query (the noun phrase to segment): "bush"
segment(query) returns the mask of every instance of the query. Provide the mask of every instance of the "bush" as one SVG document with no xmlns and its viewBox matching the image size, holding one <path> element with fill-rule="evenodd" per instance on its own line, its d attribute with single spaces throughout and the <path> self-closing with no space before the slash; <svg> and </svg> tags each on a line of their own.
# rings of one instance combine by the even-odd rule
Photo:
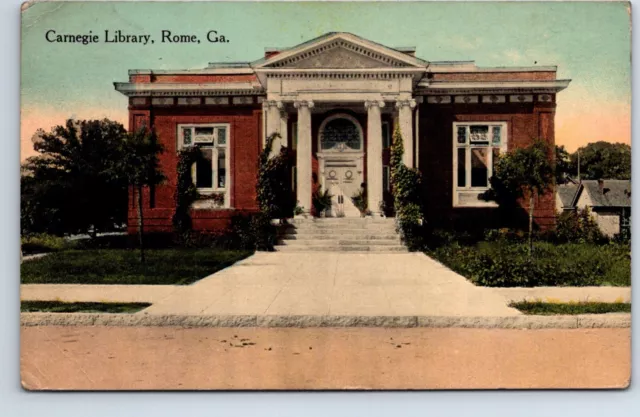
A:
<svg viewBox="0 0 640 417">
<path fill-rule="evenodd" d="M 21 248 L 24 255 L 27 255 L 41 253 L 46 253 L 59 251 L 71 248 L 72 244 L 62 237 L 46 234 L 41 234 L 28 235 L 21 237 Z"/>
<path fill-rule="evenodd" d="M 600 243 L 605 243 L 607 239 L 600 230 L 596 222 L 593 218 L 588 207 L 581 210 L 571 211 L 565 211 L 558 216 L 556 225 L 555 236 L 558 242 L 577 242 Z"/>
<path fill-rule="evenodd" d="M 240 214 L 233 217 L 231 221 L 230 234 L 229 242 L 232 246 L 243 249 L 273 251 L 274 246 L 277 242 L 277 230 L 276 226 L 272 224 L 270 217 L 263 213 L 255 213 L 257 214 L 244 215 Z"/>
<path fill-rule="evenodd" d="M 482 242 L 473 246 L 464 246 L 457 241 L 430 251 L 429 254 L 478 285 L 498 287 L 568 286 L 611 285 L 630 285 L 631 276 L 629 247 L 625 245 L 564 244 L 560 245 L 541 242 L 536 242 L 531 258 L 528 254 L 528 245 L 505 242 Z"/>
</svg>

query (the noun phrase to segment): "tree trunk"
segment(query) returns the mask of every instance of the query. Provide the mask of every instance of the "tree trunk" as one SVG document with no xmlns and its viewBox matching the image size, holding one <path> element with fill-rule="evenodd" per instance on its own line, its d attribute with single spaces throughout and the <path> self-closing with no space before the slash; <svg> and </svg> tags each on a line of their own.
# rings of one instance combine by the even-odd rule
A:
<svg viewBox="0 0 640 417">
<path fill-rule="evenodd" d="M 144 245 L 144 238 L 143 240 L 144 232 L 143 207 L 143 197 L 142 193 L 143 187 L 138 185 L 137 189 L 138 193 L 138 233 L 139 237 L 140 257 L 140 262 L 143 263 L 145 262 Z"/>
<path fill-rule="evenodd" d="M 529 215 L 529 258 L 533 257 L 532 256 L 533 246 L 532 231 L 533 233 L 533 223 L 534 201 L 534 194 L 532 190 L 530 193 Z"/>
</svg>

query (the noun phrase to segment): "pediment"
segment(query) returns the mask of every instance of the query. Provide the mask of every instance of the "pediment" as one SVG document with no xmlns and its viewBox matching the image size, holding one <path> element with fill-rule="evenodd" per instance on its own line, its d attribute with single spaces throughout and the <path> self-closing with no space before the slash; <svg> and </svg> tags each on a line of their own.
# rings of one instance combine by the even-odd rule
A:
<svg viewBox="0 0 640 417">
<path fill-rule="evenodd" d="M 339 33 L 325 36 L 282 52 L 257 65 L 262 68 L 303 69 L 361 69 L 384 68 L 414 68 L 423 66 L 424 62 L 416 58 L 393 49 L 366 40 L 351 34 Z"/>
</svg>

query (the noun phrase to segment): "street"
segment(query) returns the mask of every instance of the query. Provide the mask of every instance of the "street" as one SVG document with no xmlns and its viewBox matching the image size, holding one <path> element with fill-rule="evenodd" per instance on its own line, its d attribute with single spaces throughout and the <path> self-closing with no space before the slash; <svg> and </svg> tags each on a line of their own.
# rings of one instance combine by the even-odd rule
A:
<svg viewBox="0 0 640 417">
<path fill-rule="evenodd" d="M 502 329 L 426 328 L 187 328 L 165 327 L 56 327 L 36 326 L 21 328 L 21 375 L 23 386 L 28 389 L 77 390 L 123 390 L 284 389 L 453 389 L 498 388 L 621 388 L 628 384 L 631 370 L 630 328 L 515 330 Z"/>
</svg>

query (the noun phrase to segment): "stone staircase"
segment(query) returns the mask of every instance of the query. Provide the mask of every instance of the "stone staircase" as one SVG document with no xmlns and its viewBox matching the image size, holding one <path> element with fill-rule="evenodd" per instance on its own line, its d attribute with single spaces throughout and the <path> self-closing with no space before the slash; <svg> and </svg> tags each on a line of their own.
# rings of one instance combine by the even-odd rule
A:
<svg viewBox="0 0 640 417">
<path fill-rule="evenodd" d="M 289 224 L 280 226 L 279 242 L 275 250 L 283 252 L 337 251 L 342 252 L 378 252 L 382 253 L 401 252 L 408 252 L 395 229 L 395 218 L 369 218 L 321 218 L 297 219 L 289 220 Z"/>
</svg>

